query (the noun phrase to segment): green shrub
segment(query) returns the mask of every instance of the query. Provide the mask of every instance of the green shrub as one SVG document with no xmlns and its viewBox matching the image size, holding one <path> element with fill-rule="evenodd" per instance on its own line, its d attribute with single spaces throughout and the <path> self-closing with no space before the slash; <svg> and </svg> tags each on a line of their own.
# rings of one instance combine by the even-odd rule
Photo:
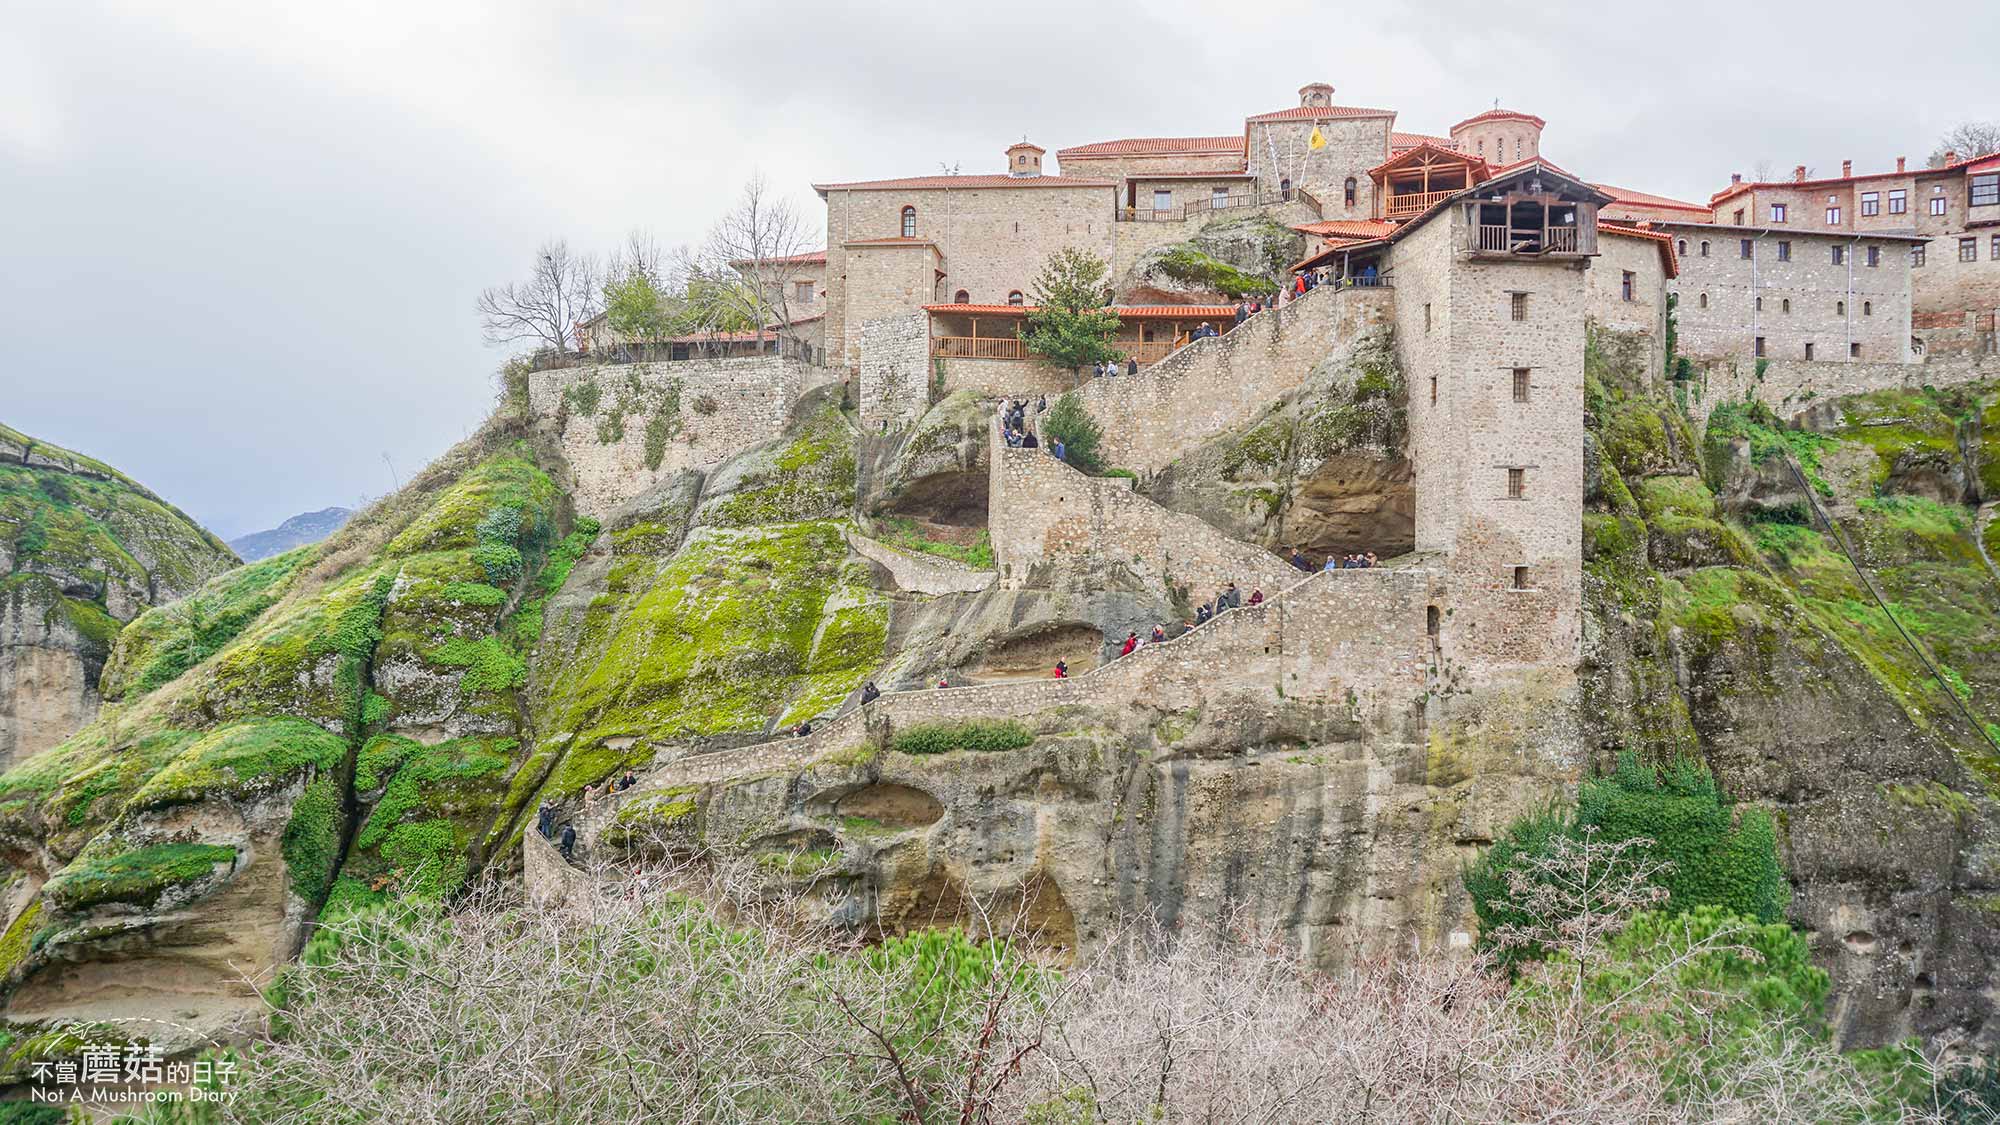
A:
<svg viewBox="0 0 2000 1125">
<path fill-rule="evenodd" d="M 473 549 L 472 555 L 475 562 L 481 566 L 491 583 L 497 586 L 510 584 L 520 577 L 523 567 L 522 553 L 515 546 L 490 543 L 482 543 Z"/>
<path fill-rule="evenodd" d="M 892 750 L 913 755 L 939 754 L 957 750 L 976 751 L 1006 751 L 1033 744 L 1035 737 L 1027 727 L 1017 721 L 963 720 L 959 721 L 915 724 L 895 734 L 890 744 Z"/>
<path fill-rule="evenodd" d="M 1077 393 L 1069 391 L 1058 398 L 1040 424 L 1045 445 L 1059 439 L 1065 447 L 1065 461 L 1084 471 L 1096 472 L 1102 469 L 1100 449 L 1102 429 L 1091 416 Z"/>
</svg>

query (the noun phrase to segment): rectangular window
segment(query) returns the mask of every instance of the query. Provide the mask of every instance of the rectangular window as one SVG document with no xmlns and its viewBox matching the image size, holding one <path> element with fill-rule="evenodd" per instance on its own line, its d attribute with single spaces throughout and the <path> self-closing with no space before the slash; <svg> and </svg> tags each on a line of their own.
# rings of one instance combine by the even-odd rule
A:
<svg viewBox="0 0 2000 1125">
<path fill-rule="evenodd" d="M 1787 205 L 1782 203 L 1773 203 L 1770 207 L 1770 221 L 1774 223 L 1786 223 L 1787 211 Z"/>
<path fill-rule="evenodd" d="M 1859 207 L 1861 216 L 1875 216 L 1880 214 L 1880 192 L 1865 192 L 1860 195 Z"/>
<path fill-rule="evenodd" d="M 2000 172 L 1970 177 L 1969 207 L 2000 205 Z"/>
<path fill-rule="evenodd" d="M 1525 468 L 1508 468 L 1507 473 L 1507 496 L 1511 499 L 1525 499 Z"/>
<path fill-rule="evenodd" d="M 1765 337 L 1757 336 L 1754 342 L 1754 355 L 1760 358 L 1766 356 L 1766 341 Z"/>
<path fill-rule="evenodd" d="M 1846 247 L 1843 245 L 1835 245 L 1831 247 L 1831 261 L 1833 265 L 1841 265 L 1845 264 L 1846 258 Z"/>
<path fill-rule="evenodd" d="M 1636 274 L 1631 271 L 1624 271 L 1622 275 L 1621 291 L 1623 300 L 1629 302 L 1635 300 L 1635 290 Z"/>
<path fill-rule="evenodd" d="M 1423 307 L 1423 326 L 1426 333 L 1430 332 L 1432 327 L 1432 307 L 1430 303 L 1425 303 Z"/>
<path fill-rule="evenodd" d="M 1996 234 L 1992 236 L 1989 258 L 1994 261 L 2000 261 L 2000 234 Z"/>
<path fill-rule="evenodd" d="M 1438 400 L 1438 377 L 1432 376 L 1429 381 L 1430 385 L 1430 401 L 1431 405 L 1436 405 Z"/>
<path fill-rule="evenodd" d="M 1791 243 L 1787 240 L 1780 240 L 1777 245 L 1777 259 L 1782 262 L 1791 261 Z"/>
<path fill-rule="evenodd" d="M 1518 590 L 1528 590 L 1529 567 L 1525 566 L 1513 566 L 1512 571 L 1512 588 Z"/>
<path fill-rule="evenodd" d="M 1513 369 L 1513 400 L 1518 403 L 1524 403 L 1529 401 L 1530 378 L 1530 368 L 1518 367 Z"/>
<path fill-rule="evenodd" d="M 1762 311 L 1764 307 L 1764 297 L 1760 295 L 1755 298 L 1754 306 L 1756 311 Z"/>
<path fill-rule="evenodd" d="M 1926 245 L 1920 244 L 1912 247 L 1910 252 L 1912 269 L 1924 266 L 1926 261 Z"/>
<path fill-rule="evenodd" d="M 1804 344 L 1804 359 L 1810 361 L 1814 359 L 1814 345 L 1811 341 Z"/>
<path fill-rule="evenodd" d="M 1907 212 L 1907 195 L 1905 190 L 1891 190 L 1888 194 L 1888 214 L 1902 214 Z"/>
<path fill-rule="evenodd" d="M 1944 216 L 1947 212 L 1947 199 L 1941 194 L 1932 197 L 1929 204 L 1929 213 L 1933 216 Z"/>
<path fill-rule="evenodd" d="M 1528 294 L 1524 292 L 1515 292 L 1510 294 L 1511 319 L 1518 322 L 1527 320 Z"/>
<path fill-rule="evenodd" d="M 1866 265 L 1871 268 L 1879 267 L 1880 261 L 1880 246 L 1871 245 L 1866 248 Z"/>
<path fill-rule="evenodd" d="M 794 299 L 801 303 L 811 303 L 814 293 L 814 281 L 797 281 L 795 285 Z"/>
<path fill-rule="evenodd" d="M 1837 206 L 1831 206 L 1826 209 L 1826 221 L 1827 225 L 1839 225 L 1842 220 L 1842 209 Z"/>
<path fill-rule="evenodd" d="M 1858 342 L 1850 343 L 1850 357 L 1858 359 L 1862 354 L 1862 344 Z"/>
<path fill-rule="evenodd" d="M 1168 189 L 1155 189 L 1153 193 L 1153 211 L 1163 211 L 1171 209 L 1172 203 L 1172 191 Z"/>
<path fill-rule="evenodd" d="M 1740 208 L 1733 212 L 1733 225 L 1741 226 L 1744 222 L 1745 216 L 1745 210 Z"/>
<path fill-rule="evenodd" d="M 1750 259 L 1753 255 L 1753 240 L 1745 238 L 1740 240 L 1740 257 L 1744 259 Z"/>
<path fill-rule="evenodd" d="M 1791 313 L 1791 302 L 1789 298 L 1783 298 L 1781 301 L 1781 311 L 1786 314 Z"/>
<path fill-rule="evenodd" d="M 1977 241 L 1975 236 L 1971 238 L 1960 238 L 1958 245 L 1958 259 L 1963 262 L 1977 261 Z"/>
<path fill-rule="evenodd" d="M 1700 256 L 1705 258 L 1710 256 L 1710 242 L 1707 240 L 1702 240 L 1700 244 Z"/>
<path fill-rule="evenodd" d="M 1211 207 L 1219 209 L 1226 209 L 1229 205 L 1229 189 L 1225 186 L 1212 187 Z"/>
</svg>

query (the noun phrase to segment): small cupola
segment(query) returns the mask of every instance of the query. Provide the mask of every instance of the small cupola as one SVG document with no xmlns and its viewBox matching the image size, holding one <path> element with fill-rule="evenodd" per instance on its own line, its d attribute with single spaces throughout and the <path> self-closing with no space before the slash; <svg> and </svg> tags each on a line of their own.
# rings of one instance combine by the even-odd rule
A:
<svg viewBox="0 0 2000 1125">
<path fill-rule="evenodd" d="M 1008 174 L 1017 177 L 1027 177 L 1040 176 L 1042 172 L 1042 158 L 1046 150 L 1025 140 L 1008 147 L 1006 153 Z"/>
<path fill-rule="evenodd" d="M 1314 82 L 1301 87 L 1299 93 L 1301 107 L 1322 108 L 1330 107 L 1333 103 L 1334 88 L 1330 83 Z"/>
</svg>

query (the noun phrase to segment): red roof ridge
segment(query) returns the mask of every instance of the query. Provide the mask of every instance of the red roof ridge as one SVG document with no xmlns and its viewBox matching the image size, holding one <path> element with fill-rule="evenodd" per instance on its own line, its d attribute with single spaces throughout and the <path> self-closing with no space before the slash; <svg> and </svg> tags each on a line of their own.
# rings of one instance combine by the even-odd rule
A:
<svg viewBox="0 0 2000 1125">
<path fill-rule="evenodd" d="M 815 191 L 822 194 L 834 190 L 896 190 L 1019 188 L 1112 188 L 1118 186 L 1113 180 L 1073 177 L 1057 175 L 1015 176 L 1006 174 L 940 175 L 838 183 L 817 183 L 812 185 Z"/>
<path fill-rule="evenodd" d="M 2000 157 L 2000 151 L 1964 158 L 1942 166 L 1914 168 L 1898 171 L 1893 170 L 1836 177 L 1824 177 L 1801 180 L 1797 179 L 1736 182 L 1710 196 L 1710 206 L 1743 192 L 1759 188 L 1817 187 L 1877 179 L 1918 176 L 1953 172 Z"/>
<path fill-rule="evenodd" d="M 1307 120 L 1385 117 L 1393 118 L 1397 113 L 1392 110 L 1364 107 L 1342 106 L 1301 106 L 1250 116 L 1245 119 L 1245 124 L 1281 120 Z"/>
<path fill-rule="evenodd" d="M 1077 157 L 1087 158 L 1096 156 L 1201 153 L 1240 153 L 1244 151 L 1243 137 L 1239 134 L 1220 136 L 1143 137 L 1093 142 L 1061 149 L 1056 154 L 1059 160 Z"/>
<path fill-rule="evenodd" d="M 1455 132 L 1467 125 L 1486 120 L 1520 120 L 1531 121 L 1539 128 L 1546 126 L 1546 121 L 1538 116 L 1524 112 L 1496 107 L 1463 120 L 1451 126 L 1450 131 Z"/>
</svg>

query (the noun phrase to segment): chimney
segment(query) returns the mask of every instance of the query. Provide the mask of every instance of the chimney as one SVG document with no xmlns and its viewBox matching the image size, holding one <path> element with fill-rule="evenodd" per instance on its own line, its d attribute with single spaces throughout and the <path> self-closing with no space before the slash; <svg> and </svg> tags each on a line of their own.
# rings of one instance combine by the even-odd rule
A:
<svg viewBox="0 0 2000 1125">
<path fill-rule="evenodd" d="M 1851 178 L 1852 174 L 1852 160 L 1842 160 L 1842 178 Z"/>
<path fill-rule="evenodd" d="M 1897 156 L 1896 161 L 1895 170 L 1899 173 L 1906 171 L 1906 157 L 1902 156 Z"/>
<path fill-rule="evenodd" d="M 1331 105 L 1334 88 L 1331 84 L 1323 82 L 1314 82 L 1301 87 L 1299 93 L 1301 107 L 1326 107 Z"/>
<path fill-rule="evenodd" d="M 1795 166 L 1794 172 L 1794 180 L 1801 182 L 1806 179 L 1807 171 L 1807 167 L 1803 164 Z"/>
<path fill-rule="evenodd" d="M 1742 181 L 1742 174 L 1739 172 L 1733 172 L 1731 175 L 1731 186 L 1740 184 Z"/>
</svg>

